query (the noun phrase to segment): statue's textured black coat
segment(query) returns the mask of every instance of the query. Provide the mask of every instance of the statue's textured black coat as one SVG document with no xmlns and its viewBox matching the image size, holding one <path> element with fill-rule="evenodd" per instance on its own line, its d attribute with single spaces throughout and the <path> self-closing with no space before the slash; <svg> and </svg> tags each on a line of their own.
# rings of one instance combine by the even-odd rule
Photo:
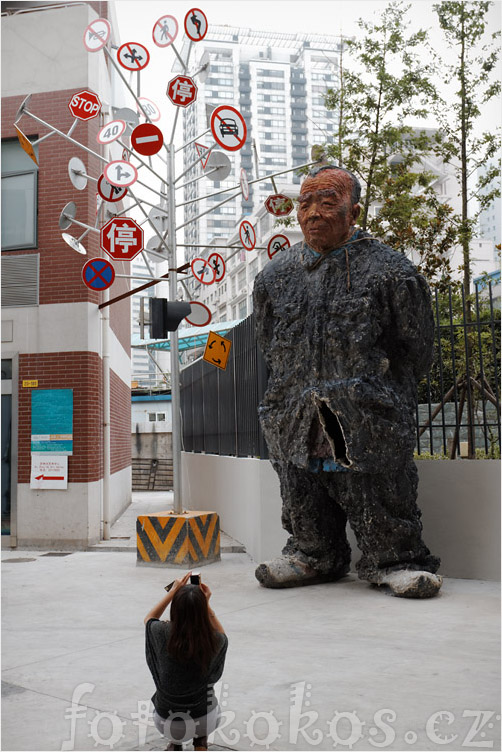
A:
<svg viewBox="0 0 502 752">
<path fill-rule="evenodd" d="M 375 569 L 406 567 L 436 571 L 440 561 L 431 555 L 421 540 L 420 513 L 416 505 L 416 469 L 412 460 L 414 441 L 414 415 L 417 381 L 430 367 L 434 334 L 430 294 L 426 281 L 405 257 L 360 231 L 357 240 L 325 257 L 316 257 L 303 242 L 277 254 L 255 279 L 254 302 L 258 341 L 270 372 L 267 390 L 260 409 L 260 419 L 272 461 L 281 479 L 284 527 L 292 534 L 286 551 L 295 550 L 310 557 L 311 563 L 326 571 L 343 567 L 350 556 L 344 530 L 347 516 L 364 554 L 358 568 L 361 575 L 370 579 Z M 311 472 L 313 459 L 335 459 L 342 472 Z"/>
</svg>

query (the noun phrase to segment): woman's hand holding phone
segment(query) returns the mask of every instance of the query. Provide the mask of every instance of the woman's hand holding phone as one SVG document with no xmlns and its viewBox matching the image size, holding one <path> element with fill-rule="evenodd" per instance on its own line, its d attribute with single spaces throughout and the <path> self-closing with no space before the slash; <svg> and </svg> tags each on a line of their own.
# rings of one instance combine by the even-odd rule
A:
<svg viewBox="0 0 502 752">
<path fill-rule="evenodd" d="M 212 594 L 210 588 L 204 583 L 200 583 L 199 587 L 203 592 L 206 597 L 206 598 L 208 602 Z"/>
</svg>

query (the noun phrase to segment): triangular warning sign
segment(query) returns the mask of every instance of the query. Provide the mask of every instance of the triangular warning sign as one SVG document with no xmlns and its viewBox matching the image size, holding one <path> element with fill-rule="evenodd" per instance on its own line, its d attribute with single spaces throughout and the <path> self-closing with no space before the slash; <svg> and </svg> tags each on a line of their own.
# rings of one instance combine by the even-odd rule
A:
<svg viewBox="0 0 502 752">
<path fill-rule="evenodd" d="M 195 146 L 198 154 L 201 159 L 203 170 L 207 165 L 207 164 L 211 151 L 213 147 L 208 147 L 199 143 L 195 142 Z"/>
</svg>

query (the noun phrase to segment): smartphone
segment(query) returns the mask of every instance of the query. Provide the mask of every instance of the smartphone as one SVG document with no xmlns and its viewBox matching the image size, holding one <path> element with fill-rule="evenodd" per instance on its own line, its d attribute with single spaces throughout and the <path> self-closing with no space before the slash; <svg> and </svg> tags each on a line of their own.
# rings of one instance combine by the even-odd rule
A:
<svg viewBox="0 0 502 752">
<path fill-rule="evenodd" d="M 201 580 L 201 576 L 200 572 L 192 572 L 191 576 L 190 577 L 190 584 L 196 585 L 200 585 Z"/>
<path fill-rule="evenodd" d="M 172 581 L 170 584 L 166 585 L 164 589 L 168 592 L 170 591 L 173 586 L 175 582 L 176 581 Z"/>
</svg>

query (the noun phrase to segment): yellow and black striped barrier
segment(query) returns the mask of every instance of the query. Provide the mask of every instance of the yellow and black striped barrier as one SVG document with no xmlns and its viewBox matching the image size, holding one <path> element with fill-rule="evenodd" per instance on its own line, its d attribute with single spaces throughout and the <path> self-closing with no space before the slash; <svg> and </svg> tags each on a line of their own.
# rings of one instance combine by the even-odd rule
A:
<svg viewBox="0 0 502 752">
<path fill-rule="evenodd" d="M 180 514 L 162 512 L 137 516 L 137 564 L 155 566 L 169 566 L 190 569 L 220 560 L 220 532 L 219 517 L 217 513 L 193 511 Z"/>
</svg>

